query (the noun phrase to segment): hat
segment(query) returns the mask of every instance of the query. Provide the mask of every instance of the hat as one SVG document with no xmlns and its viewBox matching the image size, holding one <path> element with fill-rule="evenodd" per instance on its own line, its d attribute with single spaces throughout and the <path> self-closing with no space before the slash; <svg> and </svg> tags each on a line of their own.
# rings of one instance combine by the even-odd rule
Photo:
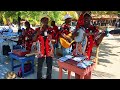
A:
<svg viewBox="0 0 120 90">
<path fill-rule="evenodd" d="M 42 19 L 41 17 L 41 23 L 44 19 L 48 19 L 49 21 L 49 18 L 47 17 L 43 17 Z"/>
<path fill-rule="evenodd" d="M 65 20 L 69 18 L 71 18 L 73 17 L 68 14 L 67 13 L 64 17 L 64 21 Z"/>
</svg>

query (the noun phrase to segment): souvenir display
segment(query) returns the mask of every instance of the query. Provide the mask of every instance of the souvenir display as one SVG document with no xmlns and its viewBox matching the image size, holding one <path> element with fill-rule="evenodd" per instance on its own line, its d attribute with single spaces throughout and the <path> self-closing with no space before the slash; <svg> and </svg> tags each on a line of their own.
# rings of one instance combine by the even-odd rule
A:
<svg viewBox="0 0 120 90">
<path fill-rule="evenodd" d="M 12 52 L 17 55 L 20 56 L 25 56 L 25 55 L 30 53 L 30 51 L 23 49 L 15 49 L 17 50 L 13 50 Z"/>
</svg>

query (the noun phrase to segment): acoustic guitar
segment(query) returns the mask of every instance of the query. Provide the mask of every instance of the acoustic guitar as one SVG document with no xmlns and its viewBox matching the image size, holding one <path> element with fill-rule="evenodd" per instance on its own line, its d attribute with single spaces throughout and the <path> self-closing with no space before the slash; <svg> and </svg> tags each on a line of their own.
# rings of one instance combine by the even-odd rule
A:
<svg viewBox="0 0 120 90">
<path fill-rule="evenodd" d="M 69 48 L 72 44 L 74 41 L 72 38 L 72 33 L 68 33 L 70 34 L 64 36 L 67 38 L 61 37 L 60 38 L 60 42 L 61 46 L 65 48 Z"/>
</svg>

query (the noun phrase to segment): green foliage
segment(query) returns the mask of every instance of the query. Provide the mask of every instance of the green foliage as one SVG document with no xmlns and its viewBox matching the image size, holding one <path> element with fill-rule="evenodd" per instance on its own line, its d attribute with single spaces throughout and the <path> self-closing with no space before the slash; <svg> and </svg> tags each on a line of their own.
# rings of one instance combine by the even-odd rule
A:
<svg viewBox="0 0 120 90">
<path fill-rule="evenodd" d="M 77 15 L 76 11 L 0 11 L 0 20 L 4 20 L 3 21 L 5 25 L 7 22 L 7 20 L 11 22 L 11 23 L 13 22 L 14 24 L 14 21 L 17 21 L 19 15 L 22 19 L 28 20 L 31 24 L 35 25 L 40 24 L 40 19 L 45 16 L 49 17 L 50 20 L 49 25 L 51 21 L 54 20 L 55 20 L 57 25 L 59 25 L 63 23 L 64 22 L 63 19 L 64 15 L 68 13 L 69 14 L 74 18 L 72 19 L 78 19 L 78 15 Z M 109 14 L 111 15 L 116 14 L 120 14 L 120 11 L 90 11 L 94 14 L 100 15 Z"/>
</svg>

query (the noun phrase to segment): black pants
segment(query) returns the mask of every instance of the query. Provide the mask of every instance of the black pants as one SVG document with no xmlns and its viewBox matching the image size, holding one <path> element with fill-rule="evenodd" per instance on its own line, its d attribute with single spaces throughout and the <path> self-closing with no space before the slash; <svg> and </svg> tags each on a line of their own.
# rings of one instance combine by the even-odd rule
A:
<svg viewBox="0 0 120 90">
<path fill-rule="evenodd" d="M 52 57 L 46 57 L 47 71 L 46 74 L 46 79 L 51 79 L 52 69 L 52 60 L 53 62 Z M 41 57 L 43 58 L 38 58 L 38 62 L 37 75 L 37 79 L 42 79 L 42 69 L 45 58 L 45 57 Z"/>
</svg>

